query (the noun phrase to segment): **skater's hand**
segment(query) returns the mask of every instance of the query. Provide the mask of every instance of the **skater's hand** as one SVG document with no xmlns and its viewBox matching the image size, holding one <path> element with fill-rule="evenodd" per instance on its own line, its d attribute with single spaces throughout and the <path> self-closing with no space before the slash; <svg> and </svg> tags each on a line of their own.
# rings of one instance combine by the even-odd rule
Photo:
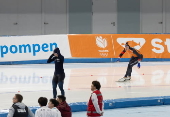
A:
<svg viewBox="0 0 170 117">
<path fill-rule="evenodd" d="M 140 67 L 140 63 L 139 61 L 137 67 L 140 68 L 141 66 Z"/>
<path fill-rule="evenodd" d="M 116 62 L 120 62 L 120 57 L 118 57 L 118 60 L 117 58 Z"/>
</svg>

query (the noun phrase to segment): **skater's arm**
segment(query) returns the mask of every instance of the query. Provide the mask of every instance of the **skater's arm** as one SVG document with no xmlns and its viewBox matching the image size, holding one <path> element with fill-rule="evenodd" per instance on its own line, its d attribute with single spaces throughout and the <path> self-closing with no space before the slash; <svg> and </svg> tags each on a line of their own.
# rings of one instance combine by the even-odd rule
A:
<svg viewBox="0 0 170 117">
<path fill-rule="evenodd" d="M 140 54 L 134 49 L 133 48 L 133 53 L 137 55 L 139 59 L 137 60 L 140 61 L 141 61 L 142 57 L 141 58 L 141 54 Z"/>
<path fill-rule="evenodd" d="M 50 62 L 54 61 L 54 54 L 52 54 L 47 61 L 47 63 L 52 63 Z"/>
<path fill-rule="evenodd" d="M 94 106 L 97 113 L 101 114 L 102 112 L 99 107 L 97 95 L 94 93 L 92 95 L 92 102 Z"/>
<path fill-rule="evenodd" d="M 119 57 L 121 58 L 126 51 L 125 49 L 120 53 Z"/>
</svg>

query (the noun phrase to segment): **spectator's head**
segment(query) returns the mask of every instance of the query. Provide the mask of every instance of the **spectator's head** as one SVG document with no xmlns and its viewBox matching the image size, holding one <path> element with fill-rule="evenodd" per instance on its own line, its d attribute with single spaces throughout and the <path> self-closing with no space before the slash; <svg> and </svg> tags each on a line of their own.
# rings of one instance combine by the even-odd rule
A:
<svg viewBox="0 0 170 117">
<path fill-rule="evenodd" d="M 19 94 L 15 94 L 15 96 L 13 98 L 13 103 L 22 102 L 23 98 L 23 96 Z"/>
<path fill-rule="evenodd" d="M 91 87 L 92 92 L 93 91 L 96 90 L 100 90 L 101 87 L 100 82 L 96 81 L 93 81 Z"/>
<path fill-rule="evenodd" d="M 48 105 L 48 107 L 52 109 L 53 108 L 58 106 L 59 104 L 59 102 L 55 99 L 50 99 Z"/>
<path fill-rule="evenodd" d="M 57 101 L 60 103 L 65 102 L 66 101 L 66 97 L 62 95 L 58 95 L 57 97 Z"/>
<path fill-rule="evenodd" d="M 49 100 L 45 97 L 40 97 L 38 100 L 39 105 L 42 106 L 46 106 L 48 101 Z"/>
</svg>

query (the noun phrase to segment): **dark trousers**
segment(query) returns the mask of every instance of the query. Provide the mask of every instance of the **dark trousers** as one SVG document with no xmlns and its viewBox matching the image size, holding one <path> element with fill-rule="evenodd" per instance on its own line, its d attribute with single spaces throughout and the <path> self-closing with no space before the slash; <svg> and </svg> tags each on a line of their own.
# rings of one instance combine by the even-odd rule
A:
<svg viewBox="0 0 170 117">
<path fill-rule="evenodd" d="M 61 74 L 54 74 L 52 82 L 53 90 L 53 98 L 56 98 L 57 94 L 57 85 L 58 85 L 61 92 L 61 95 L 65 95 L 65 92 L 63 88 L 64 81 L 65 77 L 65 73 Z"/>
<path fill-rule="evenodd" d="M 128 65 L 126 73 L 124 77 L 128 77 L 127 76 L 131 77 L 132 69 L 132 67 L 138 63 L 138 57 L 131 57 L 131 58 Z"/>
</svg>

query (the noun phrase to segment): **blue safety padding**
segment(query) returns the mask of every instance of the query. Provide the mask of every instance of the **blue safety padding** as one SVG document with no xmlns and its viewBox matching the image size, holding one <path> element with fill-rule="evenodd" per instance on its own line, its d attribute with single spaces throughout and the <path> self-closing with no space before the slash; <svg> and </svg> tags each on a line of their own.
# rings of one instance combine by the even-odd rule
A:
<svg viewBox="0 0 170 117">
<path fill-rule="evenodd" d="M 64 62 L 67 63 L 105 63 L 112 62 L 116 62 L 117 58 L 69 58 L 71 59 L 67 58 L 66 58 Z M 14 61 L 4 62 L 0 62 L 0 65 L 7 65 L 22 64 L 45 64 L 47 63 L 47 59 L 42 59 L 44 60 L 35 60 L 19 61 Z M 145 58 L 141 61 L 145 62 L 152 61 L 150 62 L 161 61 L 170 61 L 170 59 L 166 58 L 168 59 L 164 58 Z M 121 58 L 120 62 L 129 62 L 130 58 Z"/>
<path fill-rule="evenodd" d="M 7 117 L 7 113 L 1 112 L 0 113 L 0 117 Z"/>
<path fill-rule="evenodd" d="M 163 101 L 164 105 L 170 105 L 170 96 L 164 96 L 164 100 Z"/>
<path fill-rule="evenodd" d="M 78 103 L 73 103 L 69 104 L 71 108 L 72 112 L 86 111 L 87 109 L 87 102 L 76 102 Z"/>
<path fill-rule="evenodd" d="M 115 102 L 115 108 L 122 108 L 133 107 L 148 106 L 152 106 L 163 105 L 163 97 L 146 97 L 144 98 L 135 98 L 127 99 L 123 99 L 119 100 L 121 99 L 116 99 Z"/>
<path fill-rule="evenodd" d="M 170 105 L 170 96 L 160 96 L 156 97 L 149 97 L 133 98 L 128 98 L 116 99 L 106 100 L 102 101 L 104 102 L 104 109 L 109 109 L 122 108 L 133 107 L 150 106 L 166 105 Z M 72 112 L 88 111 L 87 110 L 87 102 L 78 102 L 74 103 L 71 103 L 69 104 L 71 108 Z M 30 107 L 30 108 L 33 113 L 35 113 L 35 111 L 40 107 Z M 0 113 L 0 117 L 7 117 L 7 113 L 1 112 Z"/>
</svg>

